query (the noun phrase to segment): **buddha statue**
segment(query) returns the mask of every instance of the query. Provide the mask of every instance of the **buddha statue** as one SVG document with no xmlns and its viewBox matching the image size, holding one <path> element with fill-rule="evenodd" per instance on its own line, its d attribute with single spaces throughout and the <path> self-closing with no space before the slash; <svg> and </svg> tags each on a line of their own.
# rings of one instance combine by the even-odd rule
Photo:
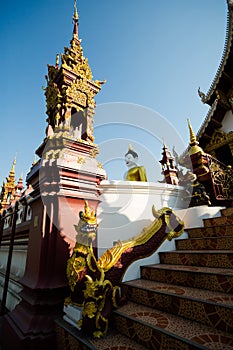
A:
<svg viewBox="0 0 233 350">
<path fill-rule="evenodd" d="M 127 173 L 126 172 L 125 180 L 130 181 L 140 181 L 147 182 L 147 180 L 146 171 L 144 166 L 139 166 L 137 165 L 138 159 L 138 155 L 133 149 L 131 145 L 130 144 L 128 152 L 125 155 L 125 161 L 128 168 L 129 169 Z"/>
</svg>

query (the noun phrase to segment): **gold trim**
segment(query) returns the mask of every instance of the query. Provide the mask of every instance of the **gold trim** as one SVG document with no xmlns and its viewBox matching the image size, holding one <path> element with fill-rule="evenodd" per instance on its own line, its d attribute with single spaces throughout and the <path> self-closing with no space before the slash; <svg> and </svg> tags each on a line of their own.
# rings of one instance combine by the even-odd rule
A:
<svg viewBox="0 0 233 350">
<path fill-rule="evenodd" d="M 179 237 L 182 233 L 184 228 L 184 224 L 183 221 L 178 221 L 182 226 L 181 230 L 177 232 L 173 231 L 172 226 L 171 228 L 169 219 L 172 212 L 170 208 L 166 207 L 157 211 L 153 205 L 152 212 L 155 219 L 151 224 L 144 228 L 138 236 L 130 238 L 129 240 L 122 241 L 118 241 L 115 246 L 109 249 L 98 259 L 97 263 L 99 268 L 103 268 L 105 272 L 107 271 L 115 265 L 125 251 L 136 246 L 143 245 L 149 240 L 159 231 L 162 226 L 163 222 L 161 218 L 165 214 L 165 221 L 167 225 L 172 231 L 168 233 L 166 239 L 170 240 L 175 237 Z"/>
<path fill-rule="evenodd" d="M 195 134 L 193 130 L 189 119 L 187 119 L 188 121 L 188 126 L 190 134 L 190 141 L 189 143 L 191 147 L 190 146 L 189 154 L 190 156 L 195 154 L 199 153 L 203 154 L 204 153 L 201 147 L 197 146 L 199 145 L 199 142 L 198 142 Z"/>
<path fill-rule="evenodd" d="M 172 212 L 171 208 L 165 207 L 157 211 L 153 205 L 152 212 L 155 219 L 152 223 L 143 229 L 139 235 L 128 240 L 122 241 L 118 241 L 116 245 L 104 253 L 97 261 L 93 251 L 92 244 L 88 245 L 88 239 L 86 239 L 86 244 L 84 244 L 85 240 L 83 237 L 84 222 L 88 223 L 94 214 L 91 211 L 86 201 L 84 210 L 80 215 L 80 220 L 79 224 L 75 226 L 77 233 L 77 242 L 72 257 L 68 260 L 67 267 L 67 275 L 71 291 L 74 292 L 76 285 L 79 281 L 79 278 L 86 283 L 84 288 L 81 283 L 79 292 L 83 295 L 83 305 L 82 320 L 78 321 L 81 328 L 85 324 L 84 319 L 89 318 L 88 322 L 94 322 L 94 327 L 93 336 L 97 338 L 101 337 L 108 332 L 108 318 L 104 317 L 102 312 L 110 298 L 113 307 L 117 308 L 120 291 L 119 286 L 113 286 L 110 280 L 105 279 L 105 273 L 115 265 L 119 260 L 122 254 L 127 250 L 136 246 L 143 245 L 160 230 L 163 224 L 163 217 L 164 215 L 166 227 L 169 228 L 165 239 L 171 240 L 175 237 L 179 237 L 183 231 L 184 227 L 184 223 L 177 218 L 177 225 L 181 226 L 179 230 L 175 231 L 171 224 L 170 219 Z M 80 234 L 82 244 L 78 243 L 79 239 Z M 66 303 L 70 300 L 68 299 Z"/>
<path fill-rule="evenodd" d="M 224 71 L 225 66 L 230 54 L 232 45 L 233 22 L 233 10 L 232 3 L 228 0 L 228 8 L 227 25 L 227 29 L 226 34 L 224 51 L 222 56 L 221 61 L 214 79 L 206 95 L 202 93 L 201 97 L 203 103 L 208 103 L 215 91 L 221 77 Z"/>
<path fill-rule="evenodd" d="M 228 144 L 233 141 L 233 131 L 228 132 L 230 133 L 226 133 L 223 131 L 218 129 L 214 131 L 214 132 L 209 143 L 208 143 L 206 147 L 206 151 L 209 152 L 213 151 L 223 146 Z"/>
</svg>

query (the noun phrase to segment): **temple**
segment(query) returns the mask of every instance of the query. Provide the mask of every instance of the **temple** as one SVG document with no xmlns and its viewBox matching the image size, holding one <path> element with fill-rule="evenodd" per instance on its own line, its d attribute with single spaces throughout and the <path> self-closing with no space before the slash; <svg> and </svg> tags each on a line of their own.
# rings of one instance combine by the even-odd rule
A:
<svg viewBox="0 0 233 350">
<path fill-rule="evenodd" d="M 47 122 L 46 135 L 36 150 L 36 158 L 28 172 L 24 187 L 22 175 L 17 182 L 15 174 L 16 159 L 14 160 L 9 174 L 3 183 L 0 198 L 0 345 L 3 349 L 34 350 L 107 349 L 118 350 L 185 349 L 233 349 L 233 238 L 232 234 L 233 212 L 233 117 L 232 113 L 233 99 L 233 2 L 228 0 L 228 25 L 224 52 L 218 71 L 208 93 L 199 92 L 202 102 L 209 104 L 210 110 L 196 135 L 188 119 L 189 144 L 182 154 L 173 156 L 163 141 L 161 165 L 164 181 L 148 182 L 145 166 L 138 166 L 138 153 L 130 147 L 124 158 L 128 171 L 124 180 L 109 180 L 103 166 L 98 160 L 99 151 L 94 136 L 95 97 L 100 91 L 105 81 L 94 80 L 88 60 L 84 55 L 79 36 L 79 17 L 75 0 L 73 15 L 73 30 L 70 43 L 61 56 L 57 55 L 55 65 L 48 65 L 47 84 L 45 91 Z"/>
<path fill-rule="evenodd" d="M 16 159 L 14 159 L 9 175 L 6 179 L 6 182 L 3 182 L 2 189 L 0 196 L 0 211 L 2 212 L 12 203 L 20 198 L 22 193 L 23 187 L 23 179 L 21 175 L 19 179 L 17 184 L 15 178 L 15 169 Z"/>
<path fill-rule="evenodd" d="M 209 105 L 210 107 L 209 111 L 197 134 L 197 138 L 202 149 L 223 163 L 229 165 L 233 165 L 233 160 L 232 156 L 233 152 L 232 119 L 232 92 L 233 72 L 232 65 L 233 43 L 233 34 L 232 30 L 233 22 L 233 17 L 232 2 L 228 0 L 228 16 L 225 46 L 220 65 L 208 92 L 205 94 L 199 90 L 198 91 L 202 102 Z"/>
</svg>

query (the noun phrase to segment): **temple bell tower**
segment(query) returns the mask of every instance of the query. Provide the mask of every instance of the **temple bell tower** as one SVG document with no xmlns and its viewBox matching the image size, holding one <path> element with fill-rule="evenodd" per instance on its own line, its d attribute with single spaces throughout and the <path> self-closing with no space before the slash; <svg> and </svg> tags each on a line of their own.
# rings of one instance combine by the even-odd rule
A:
<svg viewBox="0 0 233 350">
<path fill-rule="evenodd" d="M 9 348 L 22 350 L 31 349 L 53 349 L 55 342 L 54 318 L 62 314 L 64 300 L 68 290 L 67 285 L 66 268 L 67 260 L 70 256 L 75 243 L 76 232 L 73 225 L 77 223 L 79 211 L 83 209 L 85 200 L 87 200 L 91 209 L 96 210 L 99 202 L 99 183 L 106 178 L 106 174 L 101 164 L 97 161 L 98 147 L 94 142 L 93 127 L 93 118 L 95 111 L 95 96 L 101 89 L 104 82 L 93 79 L 92 73 L 87 59 L 84 57 L 78 32 L 78 23 L 79 19 L 75 0 L 74 4 L 73 25 L 73 32 L 69 47 L 65 47 L 64 52 L 60 58 L 57 54 L 55 65 L 48 65 L 47 85 L 45 89 L 47 121 L 46 137 L 36 151 L 39 160 L 31 167 L 26 179 L 27 183 L 33 189 L 30 193 L 30 204 L 32 211 L 32 218 L 30 223 L 28 247 L 25 273 L 20 282 L 23 287 L 20 296 L 22 300 L 15 309 L 4 317 L 3 326 L 4 340 Z"/>
</svg>

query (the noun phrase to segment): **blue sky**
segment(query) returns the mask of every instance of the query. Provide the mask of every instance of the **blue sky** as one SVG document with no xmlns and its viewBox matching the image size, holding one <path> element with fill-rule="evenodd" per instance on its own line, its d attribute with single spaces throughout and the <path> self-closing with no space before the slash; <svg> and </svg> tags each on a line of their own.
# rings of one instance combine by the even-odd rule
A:
<svg viewBox="0 0 233 350">
<path fill-rule="evenodd" d="M 77 4 L 79 13 L 79 31 L 85 55 L 88 59 L 95 79 L 108 79 L 96 99 L 97 105 L 119 102 L 139 105 L 159 113 L 166 121 L 170 122 L 185 144 L 189 141 L 186 119 L 190 118 L 195 132 L 199 128 L 209 108 L 201 103 L 197 90 L 200 85 L 202 92 L 207 92 L 212 82 L 220 62 L 225 41 L 227 12 L 226 0 L 198 0 L 194 1 L 180 0 L 173 1 L 155 0 L 94 1 L 90 0 L 79 0 Z M 56 54 L 63 52 L 64 46 L 68 46 L 72 35 L 73 0 L 63 0 L 17 1 L 1 1 L 0 10 L 1 74 L 0 95 L 1 101 L 0 182 L 8 175 L 14 157 L 17 152 L 16 173 L 26 175 L 34 159 L 34 153 L 45 137 L 46 119 L 44 94 L 42 88 L 46 84 L 44 76 L 47 72 L 47 64 L 54 64 Z M 142 151 L 141 162 L 148 158 L 140 147 L 145 144 L 147 137 L 139 133 L 127 135 L 127 127 L 116 125 L 111 130 L 96 127 L 96 142 L 102 144 L 116 137 L 116 132 L 125 148 L 129 139 Z M 116 151 L 111 162 L 105 160 L 111 178 L 120 177 L 124 167 L 122 159 L 117 159 Z M 155 159 L 159 159 L 162 145 L 148 142 L 146 148 L 149 153 L 156 154 Z M 158 134 L 159 139 L 163 137 L 170 148 L 174 145 L 170 136 Z M 146 130 L 149 130 L 151 117 L 145 117 Z M 119 158 L 123 155 L 119 147 Z"/>
</svg>

